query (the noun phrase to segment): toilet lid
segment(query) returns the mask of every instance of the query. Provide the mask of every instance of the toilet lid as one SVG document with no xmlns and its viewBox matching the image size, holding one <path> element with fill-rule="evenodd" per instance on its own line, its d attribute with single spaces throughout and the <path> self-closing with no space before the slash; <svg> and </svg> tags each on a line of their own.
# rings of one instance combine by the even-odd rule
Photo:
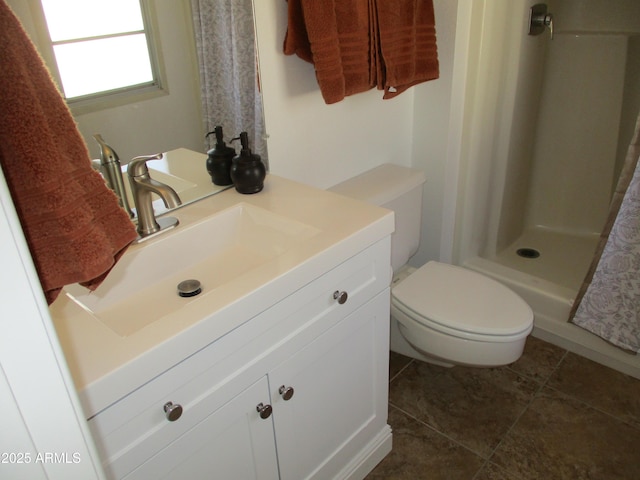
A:
<svg viewBox="0 0 640 480">
<path fill-rule="evenodd" d="M 411 311 L 415 320 L 429 325 L 438 324 L 446 328 L 472 333 L 491 335 L 514 335 L 531 328 L 533 320 L 533 312 L 527 303 L 514 292 L 499 282 L 473 271 L 457 266 L 435 262 L 428 262 L 394 287 L 392 291 L 393 301 L 402 309 Z"/>
</svg>

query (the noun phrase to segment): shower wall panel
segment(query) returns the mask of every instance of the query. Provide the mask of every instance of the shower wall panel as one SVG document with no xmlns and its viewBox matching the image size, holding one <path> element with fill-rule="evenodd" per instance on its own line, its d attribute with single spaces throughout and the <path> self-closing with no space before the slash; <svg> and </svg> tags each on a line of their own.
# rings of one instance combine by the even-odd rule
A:
<svg viewBox="0 0 640 480">
<path fill-rule="evenodd" d="M 640 2 L 636 0 L 553 0 L 548 3 L 554 15 L 555 26 L 558 31 L 587 32 L 627 33 L 637 31 L 640 20 Z"/>
<path fill-rule="evenodd" d="M 498 217 L 498 226 L 491 226 L 495 233 L 495 240 L 490 231 L 487 252 L 490 256 L 501 251 L 521 236 L 525 225 L 525 216 L 527 205 L 527 195 L 531 179 L 533 141 L 539 107 L 543 70 L 539 65 L 544 65 L 546 44 L 549 40 L 548 35 L 538 36 L 530 36 L 526 34 L 526 29 L 520 28 L 510 32 L 510 37 L 504 39 L 517 50 L 512 56 L 505 76 L 515 80 L 513 100 L 501 114 L 499 129 L 501 134 L 497 139 L 499 144 L 495 151 L 493 162 L 498 165 L 502 164 L 502 168 L 496 168 L 494 172 L 503 171 L 503 177 L 496 182 L 500 186 L 493 189 L 497 196 L 493 200 L 492 214 Z M 525 1 L 509 4 L 514 11 L 513 17 L 519 17 L 523 20 L 518 25 L 526 23 L 529 13 L 529 3 Z M 511 90 L 504 88 L 504 94 Z"/>
<path fill-rule="evenodd" d="M 627 54 L 627 36 L 619 35 L 557 33 L 548 48 L 533 157 L 533 166 L 527 220 L 528 226 L 541 226 L 560 231 L 575 233 L 598 233 L 602 228 L 607 214 L 614 174 Z"/>
</svg>

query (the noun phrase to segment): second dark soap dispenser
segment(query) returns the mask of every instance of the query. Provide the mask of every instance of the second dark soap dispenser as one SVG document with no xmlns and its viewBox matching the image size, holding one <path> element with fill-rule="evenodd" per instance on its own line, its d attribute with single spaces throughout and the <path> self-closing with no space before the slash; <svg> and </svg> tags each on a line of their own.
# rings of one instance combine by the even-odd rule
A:
<svg viewBox="0 0 640 480">
<path fill-rule="evenodd" d="M 207 136 L 214 132 L 216 137 L 216 145 L 207 152 L 208 156 L 206 163 L 207 170 L 211 177 L 212 181 L 215 185 L 224 186 L 233 184 L 230 174 L 232 164 L 232 160 L 236 153 L 235 149 L 227 146 L 223 140 L 223 130 L 221 126 L 216 126 L 213 132 L 207 133 Z"/>
<path fill-rule="evenodd" d="M 249 147 L 247 132 L 241 132 L 240 139 L 242 148 L 240 154 L 233 158 L 231 169 L 231 178 L 238 192 L 244 194 L 251 194 L 260 192 L 263 188 L 266 174 L 266 168 L 259 155 L 252 153 Z"/>
</svg>

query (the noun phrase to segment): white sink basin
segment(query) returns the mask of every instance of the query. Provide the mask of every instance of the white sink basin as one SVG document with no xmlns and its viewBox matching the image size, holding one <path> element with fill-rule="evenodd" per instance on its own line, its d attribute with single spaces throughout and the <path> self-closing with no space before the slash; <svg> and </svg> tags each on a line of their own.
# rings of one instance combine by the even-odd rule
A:
<svg viewBox="0 0 640 480">
<path fill-rule="evenodd" d="M 180 225 L 174 230 L 146 243 L 131 247 L 116 265 L 101 286 L 92 293 L 77 284 L 65 287 L 66 293 L 70 298 L 119 335 L 128 336 L 161 318 L 182 308 L 187 302 L 197 302 L 221 286 L 280 256 L 295 246 L 319 233 L 318 229 L 249 204 L 241 203 L 191 225 Z M 177 284 L 186 279 L 198 279 L 202 284 L 202 294 L 189 298 L 180 297 L 177 293 Z"/>
</svg>

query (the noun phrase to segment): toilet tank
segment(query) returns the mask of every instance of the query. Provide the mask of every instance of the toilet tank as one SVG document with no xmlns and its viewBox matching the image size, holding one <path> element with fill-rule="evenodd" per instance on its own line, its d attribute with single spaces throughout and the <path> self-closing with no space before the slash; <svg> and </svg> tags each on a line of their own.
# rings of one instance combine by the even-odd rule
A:
<svg viewBox="0 0 640 480">
<path fill-rule="evenodd" d="M 423 185 L 426 179 L 424 173 L 420 170 L 389 164 L 383 164 L 334 186 L 327 190 L 372 204 L 393 210 L 395 215 L 395 231 L 392 236 L 391 259 L 393 271 L 397 272 L 417 250 L 420 242 L 422 211 L 422 199 Z"/>
</svg>

